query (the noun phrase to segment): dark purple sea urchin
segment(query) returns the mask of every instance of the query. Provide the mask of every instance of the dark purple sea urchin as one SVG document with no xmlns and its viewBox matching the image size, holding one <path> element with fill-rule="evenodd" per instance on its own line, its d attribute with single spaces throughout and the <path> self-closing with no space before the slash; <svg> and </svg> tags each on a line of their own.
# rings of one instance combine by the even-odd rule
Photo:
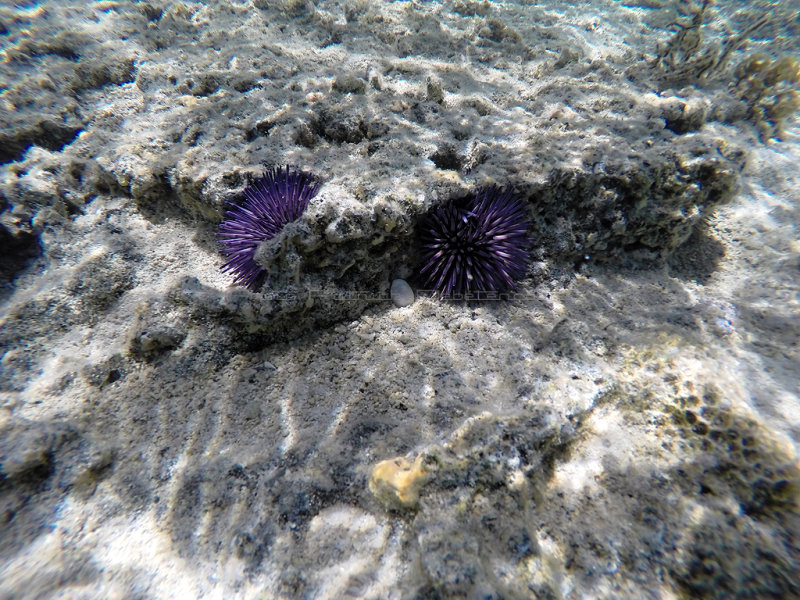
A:
<svg viewBox="0 0 800 600">
<path fill-rule="evenodd" d="M 525 273 L 529 262 L 528 222 L 525 204 L 511 190 L 492 186 L 480 189 L 473 198 L 450 201 L 435 209 L 424 218 L 420 225 L 422 251 L 420 273 L 424 286 L 434 291 L 440 298 L 453 297 L 475 299 L 510 290 Z"/>
<path fill-rule="evenodd" d="M 261 178 L 244 188 L 245 201 L 240 204 L 231 201 L 225 217 L 219 228 L 218 238 L 227 261 L 220 269 L 224 272 L 231 272 L 234 276 L 234 284 L 243 285 L 254 291 L 259 289 L 263 283 L 266 275 L 263 269 L 254 259 L 255 252 L 260 243 L 273 237 L 288 223 L 299 218 L 318 191 L 319 183 L 314 181 L 312 176 L 297 170 L 290 170 L 289 165 L 268 170 Z"/>
</svg>

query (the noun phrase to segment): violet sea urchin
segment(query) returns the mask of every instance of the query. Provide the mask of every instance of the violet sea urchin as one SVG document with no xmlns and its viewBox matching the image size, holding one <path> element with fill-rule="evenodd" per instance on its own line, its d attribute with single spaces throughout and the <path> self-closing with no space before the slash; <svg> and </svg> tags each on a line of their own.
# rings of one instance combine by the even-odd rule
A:
<svg viewBox="0 0 800 600">
<path fill-rule="evenodd" d="M 261 177 L 244 189 L 245 201 L 240 204 L 231 201 L 225 217 L 219 228 L 218 238 L 227 261 L 220 269 L 224 272 L 231 272 L 234 276 L 234 284 L 244 285 L 254 291 L 262 287 L 266 274 L 253 257 L 260 243 L 273 237 L 288 223 L 299 218 L 318 191 L 319 185 L 310 175 L 297 170 L 290 170 L 289 165 L 269 170 Z"/>
<path fill-rule="evenodd" d="M 489 297 L 493 294 L 510 290 L 525 273 L 529 262 L 528 222 L 525 205 L 511 190 L 490 186 L 479 190 L 473 198 L 450 201 L 436 208 L 424 218 L 420 225 L 421 255 L 420 275 L 426 287 L 432 289 L 440 298 L 455 297 L 474 299 Z"/>
</svg>

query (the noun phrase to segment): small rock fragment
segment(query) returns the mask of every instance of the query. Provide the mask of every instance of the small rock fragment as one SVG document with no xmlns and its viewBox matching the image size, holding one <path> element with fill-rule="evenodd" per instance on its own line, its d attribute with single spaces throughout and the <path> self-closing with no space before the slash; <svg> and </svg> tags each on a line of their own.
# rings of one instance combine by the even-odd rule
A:
<svg viewBox="0 0 800 600">
<path fill-rule="evenodd" d="M 383 90 L 383 79 L 380 72 L 374 67 L 370 67 L 367 74 L 367 78 L 371 86 L 375 89 L 379 91 Z"/>
<path fill-rule="evenodd" d="M 444 103 L 444 91 L 441 82 L 434 78 L 430 77 L 427 79 L 426 92 L 426 100 L 440 104 Z"/>
<path fill-rule="evenodd" d="M 332 84 L 332 89 L 339 92 L 360 94 L 366 92 L 366 82 L 362 79 L 350 73 L 338 74 Z"/>
<path fill-rule="evenodd" d="M 0 446 L 0 481 L 11 480 L 21 483 L 39 483 L 50 477 L 54 470 L 54 446 L 56 438 L 42 429 L 35 429 L 28 431 L 19 429 L 3 433 L 4 437 Z"/>
<path fill-rule="evenodd" d="M 135 356 L 150 356 L 174 349 L 182 342 L 185 337 L 185 332 L 169 326 L 161 326 L 155 325 L 151 327 L 143 326 L 135 327 L 132 331 L 129 338 L 129 350 Z"/>
<path fill-rule="evenodd" d="M 372 493 L 382 502 L 390 508 L 411 508 L 417 503 L 420 489 L 427 479 L 428 471 L 423 463 L 425 457 L 421 454 L 412 462 L 402 457 L 382 461 L 373 467 L 369 481 L 369 487 Z"/>
<path fill-rule="evenodd" d="M 414 301 L 414 295 L 413 291 L 407 282 L 402 279 L 396 279 L 392 281 L 390 292 L 393 303 L 398 307 L 403 307 L 411 305 Z"/>
</svg>

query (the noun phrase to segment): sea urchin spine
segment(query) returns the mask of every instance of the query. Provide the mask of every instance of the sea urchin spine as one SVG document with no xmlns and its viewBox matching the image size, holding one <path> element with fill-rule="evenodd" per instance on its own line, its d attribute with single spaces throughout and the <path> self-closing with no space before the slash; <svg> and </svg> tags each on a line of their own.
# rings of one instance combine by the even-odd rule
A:
<svg viewBox="0 0 800 600">
<path fill-rule="evenodd" d="M 466 299 L 480 299 L 513 289 L 517 280 L 524 276 L 529 262 L 528 222 L 525 203 L 516 197 L 511 190 L 490 186 L 479 190 L 474 197 L 463 200 L 450 201 L 430 212 L 420 224 L 422 257 L 419 273 L 426 287 L 434 291 L 440 298 L 459 297 Z"/>
<path fill-rule="evenodd" d="M 218 238 L 227 261 L 220 269 L 224 272 L 231 272 L 234 276 L 234 284 L 243 285 L 254 291 L 259 289 L 265 280 L 266 274 L 253 256 L 260 243 L 277 235 L 286 224 L 299 218 L 318 191 L 319 183 L 314 181 L 312 176 L 297 170 L 292 170 L 288 166 L 269 170 L 261 177 L 244 189 L 245 201 L 240 204 L 231 201 L 225 217 L 219 228 Z"/>
</svg>

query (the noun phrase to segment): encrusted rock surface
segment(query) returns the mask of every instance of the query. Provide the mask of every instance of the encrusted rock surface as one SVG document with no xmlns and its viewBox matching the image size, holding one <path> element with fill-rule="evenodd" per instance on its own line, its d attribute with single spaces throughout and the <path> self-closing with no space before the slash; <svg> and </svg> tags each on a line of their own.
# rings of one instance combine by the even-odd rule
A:
<svg viewBox="0 0 800 600">
<path fill-rule="evenodd" d="M 647 1 L 639 9 L 614 2 L 526 4 L 477 2 L 252 1 L 201 3 L 48 2 L 0 9 L 3 43 L 0 156 L 0 589 L 2 597 L 485 598 L 784 598 L 800 595 L 797 444 L 800 439 L 797 198 L 800 152 L 796 129 L 787 126 L 780 145 L 767 146 L 721 72 L 691 88 L 670 87 L 651 59 L 677 13 L 671 3 Z M 409 307 L 395 308 L 389 289 L 395 278 L 415 283 L 417 221 L 432 205 L 492 183 L 513 187 L 530 207 L 533 259 L 527 276 L 507 301 L 461 305 L 419 296 Z M 225 208 L 264 167 L 286 164 L 311 170 L 323 183 L 305 214 L 257 250 L 269 281 L 259 293 L 230 286 L 214 235 Z M 760 52 L 798 52 L 780 8 L 770 21 L 773 38 L 752 41 Z M 743 17 L 720 6 L 720 16 L 741 29 Z M 724 30 L 711 23 L 705 40 L 718 43 Z"/>
</svg>

